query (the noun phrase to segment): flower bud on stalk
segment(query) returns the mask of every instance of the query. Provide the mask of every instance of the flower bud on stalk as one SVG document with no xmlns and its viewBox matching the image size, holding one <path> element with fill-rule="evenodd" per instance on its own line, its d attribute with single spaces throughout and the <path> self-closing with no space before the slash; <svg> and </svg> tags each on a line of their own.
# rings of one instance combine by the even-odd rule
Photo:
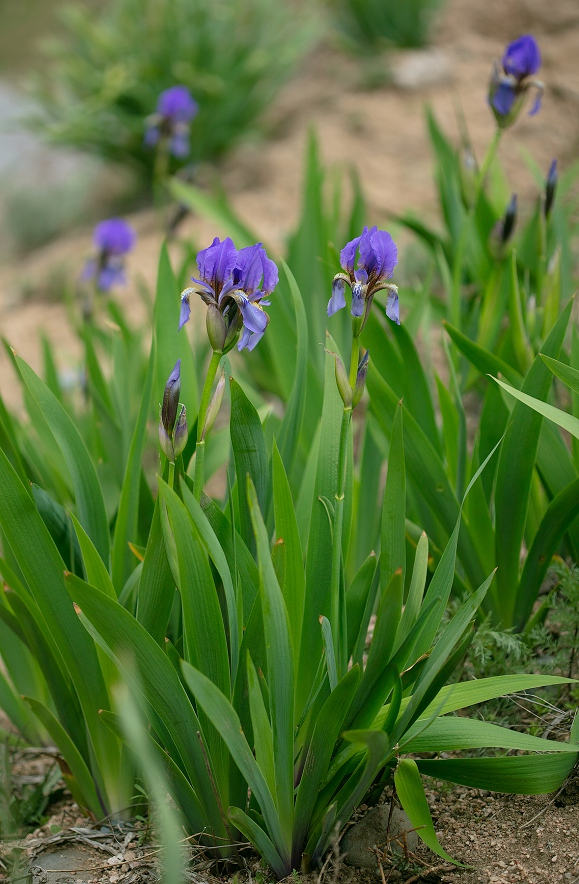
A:
<svg viewBox="0 0 579 884">
<path fill-rule="evenodd" d="M 165 387 L 161 409 L 161 418 L 159 424 L 159 442 L 161 449 L 170 462 L 174 463 L 176 459 L 184 450 L 187 440 L 186 409 L 184 405 L 179 406 L 180 385 L 180 360 L 178 360 L 168 379 Z"/>
<path fill-rule="evenodd" d="M 335 374 L 338 391 L 345 408 L 352 408 L 352 391 L 344 365 L 340 357 L 334 352 L 325 348 L 325 352 L 334 357 L 335 363 Z"/>
<path fill-rule="evenodd" d="M 513 194 L 502 218 L 494 225 L 489 238 L 489 249 L 493 257 L 497 260 L 502 260 L 505 256 L 509 242 L 511 239 L 516 225 L 517 215 L 517 195 Z"/>
<path fill-rule="evenodd" d="M 554 200 L 558 182 L 558 176 L 557 161 L 556 159 L 552 161 L 546 181 L 545 188 L 545 193 L 544 214 L 546 221 L 549 218 Z"/>
<path fill-rule="evenodd" d="M 352 401 L 352 406 L 354 409 L 360 401 L 364 392 L 369 363 L 369 352 L 367 349 L 362 358 L 359 362 L 358 367 L 355 386 Z"/>
<path fill-rule="evenodd" d="M 221 407 L 223 399 L 225 387 L 225 372 L 223 370 L 218 382 L 207 410 L 206 416 L 201 436 L 201 441 L 204 441 L 208 433 L 211 429 L 213 425 Z"/>
</svg>

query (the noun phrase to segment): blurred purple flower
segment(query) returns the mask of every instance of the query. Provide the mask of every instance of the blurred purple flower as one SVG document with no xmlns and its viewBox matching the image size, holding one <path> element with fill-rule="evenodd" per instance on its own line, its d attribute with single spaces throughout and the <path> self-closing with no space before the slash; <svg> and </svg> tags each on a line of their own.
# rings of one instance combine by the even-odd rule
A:
<svg viewBox="0 0 579 884">
<path fill-rule="evenodd" d="M 113 218 L 100 222 L 94 229 L 93 242 L 97 252 L 96 256 L 88 260 L 85 266 L 81 277 L 83 281 L 95 280 L 97 288 L 103 292 L 108 292 L 113 285 L 121 285 L 125 283 L 124 266 L 124 256 L 133 248 L 136 241 L 136 234 L 132 227 L 125 221 L 119 218 Z"/>
<path fill-rule="evenodd" d="M 554 158 L 550 166 L 545 185 L 545 195 L 544 212 L 545 218 L 549 218 L 554 200 L 558 182 L 558 173 L 557 160 Z"/>
<path fill-rule="evenodd" d="M 396 286 L 386 282 L 392 275 L 397 262 L 397 248 L 389 233 L 374 226 L 369 229 L 365 227 L 361 235 L 348 243 L 342 250 L 340 256 L 340 264 L 345 273 L 339 273 L 334 277 L 331 296 L 327 310 L 329 316 L 346 306 L 345 293 L 346 284 L 350 287 L 352 292 L 352 303 L 351 312 L 354 317 L 363 317 L 360 330 L 367 320 L 374 296 L 379 290 L 388 290 L 388 298 L 386 312 L 389 318 L 399 324 L 398 291 Z M 354 265 L 358 253 L 357 269 Z"/>
<path fill-rule="evenodd" d="M 526 92 L 532 87 L 536 89 L 537 94 L 529 114 L 534 115 L 539 111 L 544 88 L 542 82 L 531 79 L 541 66 L 540 50 L 533 35 L 523 35 L 507 46 L 502 59 L 502 70 L 498 63 L 495 64 L 489 90 L 489 101 L 499 127 L 504 128 L 512 124 L 520 112 Z"/>
<path fill-rule="evenodd" d="M 262 308 L 269 304 L 268 296 L 273 292 L 278 281 L 278 268 L 267 255 L 261 242 L 238 251 L 230 238 L 221 241 L 216 237 L 210 246 L 198 253 L 197 259 L 199 278 L 192 278 L 194 286 L 182 292 L 179 330 L 190 318 L 190 295 L 194 293 L 199 295 L 208 306 L 207 329 L 212 349 L 226 353 L 239 338 L 238 349 L 253 349 L 265 332 L 269 318 Z"/>
<path fill-rule="evenodd" d="M 198 113 L 198 105 L 186 86 L 176 85 L 162 92 L 158 100 L 156 112 L 146 119 L 145 146 L 154 147 L 163 141 L 168 147 L 169 153 L 178 158 L 185 158 L 190 153 L 189 138 L 190 123 Z"/>
</svg>

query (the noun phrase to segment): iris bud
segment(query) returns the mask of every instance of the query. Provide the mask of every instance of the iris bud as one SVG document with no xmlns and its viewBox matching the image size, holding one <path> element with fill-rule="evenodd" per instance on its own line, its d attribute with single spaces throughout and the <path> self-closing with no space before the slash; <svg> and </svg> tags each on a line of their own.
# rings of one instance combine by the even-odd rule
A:
<svg viewBox="0 0 579 884">
<path fill-rule="evenodd" d="M 176 421 L 180 391 L 180 358 L 176 363 L 169 377 L 165 387 L 161 412 L 161 422 L 168 436 L 172 434 Z"/>
<path fill-rule="evenodd" d="M 187 441 L 187 434 L 186 411 L 183 404 L 179 411 L 180 379 L 180 360 L 177 361 L 165 385 L 158 432 L 159 432 L 159 444 L 162 451 L 171 463 L 174 463 L 176 458 L 183 450 Z"/>
<path fill-rule="evenodd" d="M 225 385 L 225 373 L 223 370 L 207 410 L 206 417 L 201 437 L 201 441 L 205 440 L 206 436 L 212 427 L 219 411 L 223 400 Z"/>
<path fill-rule="evenodd" d="M 206 327 L 209 341 L 213 351 L 222 352 L 225 344 L 227 334 L 227 330 L 224 318 L 219 309 L 213 304 L 208 304 L 206 319 Z"/>
<path fill-rule="evenodd" d="M 358 404 L 362 397 L 365 387 L 366 378 L 369 364 L 369 351 L 367 349 L 358 366 L 355 386 L 353 394 L 352 403 L 353 409 Z"/>
<path fill-rule="evenodd" d="M 508 244 L 512 237 L 516 223 L 517 217 L 517 199 L 516 194 L 513 194 L 502 218 L 494 225 L 489 238 L 489 249 L 495 260 L 502 260 L 505 256 Z"/>
<path fill-rule="evenodd" d="M 335 373 L 336 381 L 339 393 L 345 408 L 352 408 L 352 391 L 347 373 L 340 357 L 334 352 L 326 349 L 327 353 L 334 357 L 335 363 Z"/>
<path fill-rule="evenodd" d="M 183 451 L 186 445 L 188 437 L 188 433 L 186 415 L 186 407 L 183 405 L 180 412 L 175 428 L 173 440 L 174 458 L 178 457 Z"/>
<path fill-rule="evenodd" d="M 558 183 L 557 159 L 552 161 L 547 178 L 545 188 L 545 195 L 544 214 L 546 219 L 549 218 L 553 203 Z"/>
</svg>

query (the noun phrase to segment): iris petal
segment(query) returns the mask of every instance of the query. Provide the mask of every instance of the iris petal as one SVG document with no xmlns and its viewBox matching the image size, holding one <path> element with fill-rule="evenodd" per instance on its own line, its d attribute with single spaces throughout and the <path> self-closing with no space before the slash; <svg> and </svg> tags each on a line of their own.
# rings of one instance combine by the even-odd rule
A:
<svg viewBox="0 0 579 884">
<path fill-rule="evenodd" d="M 328 303 L 327 312 L 328 316 L 331 316 L 339 310 L 346 306 L 345 294 L 345 280 L 338 278 L 333 280 L 332 289 L 332 295 Z"/>
<path fill-rule="evenodd" d="M 179 322 L 178 330 L 181 330 L 184 324 L 189 321 L 191 310 L 189 300 L 189 295 L 184 295 L 181 300 L 181 306 Z"/>
<path fill-rule="evenodd" d="M 387 317 L 398 325 L 400 325 L 399 310 L 399 298 L 397 292 L 390 291 L 388 295 L 386 310 Z"/>
</svg>

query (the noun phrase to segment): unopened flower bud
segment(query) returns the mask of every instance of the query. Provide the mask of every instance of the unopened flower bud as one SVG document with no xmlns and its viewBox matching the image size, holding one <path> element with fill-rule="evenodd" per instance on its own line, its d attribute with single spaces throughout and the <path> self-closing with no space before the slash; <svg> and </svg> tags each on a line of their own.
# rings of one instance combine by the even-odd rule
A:
<svg viewBox="0 0 579 884">
<path fill-rule="evenodd" d="M 352 403 L 353 409 L 358 404 L 362 397 L 365 387 L 366 378 L 369 364 L 369 352 L 367 349 L 359 363 L 357 373 L 355 386 L 353 394 Z"/>
<path fill-rule="evenodd" d="M 497 260 L 501 260 L 504 258 L 508 244 L 512 237 L 516 223 L 517 217 L 517 195 L 513 194 L 503 216 L 494 226 L 491 232 L 489 240 L 489 249 L 493 257 Z"/>
<path fill-rule="evenodd" d="M 176 423 L 173 440 L 174 456 L 176 458 L 182 453 L 186 445 L 188 437 L 188 433 L 186 415 L 186 407 L 183 405 Z"/>
<path fill-rule="evenodd" d="M 169 461 L 174 462 L 174 455 L 173 444 L 171 439 L 164 427 L 162 421 L 161 421 L 158 428 L 159 436 L 159 444 L 162 451 Z"/>
<path fill-rule="evenodd" d="M 219 309 L 213 304 L 208 304 L 206 319 L 206 326 L 208 337 L 212 350 L 218 352 L 222 352 L 225 344 L 227 330 L 224 318 Z"/>
<path fill-rule="evenodd" d="M 183 405 L 179 408 L 180 382 L 180 360 L 178 360 L 166 383 L 164 392 L 159 425 L 159 444 L 161 449 L 170 462 L 174 463 L 176 458 L 184 449 L 187 439 L 186 409 Z"/>
<path fill-rule="evenodd" d="M 553 203 L 558 183 L 558 176 L 557 161 L 555 158 L 551 164 L 545 186 L 545 193 L 544 214 L 546 219 L 549 218 Z"/>
<path fill-rule="evenodd" d="M 335 363 L 335 373 L 336 381 L 339 393 L 345 407 L 350 409 L 352 406 L 352 391 L 344 365 L 340 357 L 334 352 L 326 349 L 326 352 L 334 357 Z"/>
<path fill-rule="evenodd" d="M 203 441 L 208 433 L 210 431 L 219 412 L 223 399 L 225 387 L 225 373 L 223 370 L 207 410 L 204 426 L 202 431 L 201 440 Z"/>
<path fill-rule="evenodd" d="M 180 358 L 176 363 L 168 379 L 164 390 L 162 407 L 161 412 L 161 421 L 164 428 L 170 438 L 174 428 L 177 415 L 178 406 L 180 391 Z"/>
</svg>

